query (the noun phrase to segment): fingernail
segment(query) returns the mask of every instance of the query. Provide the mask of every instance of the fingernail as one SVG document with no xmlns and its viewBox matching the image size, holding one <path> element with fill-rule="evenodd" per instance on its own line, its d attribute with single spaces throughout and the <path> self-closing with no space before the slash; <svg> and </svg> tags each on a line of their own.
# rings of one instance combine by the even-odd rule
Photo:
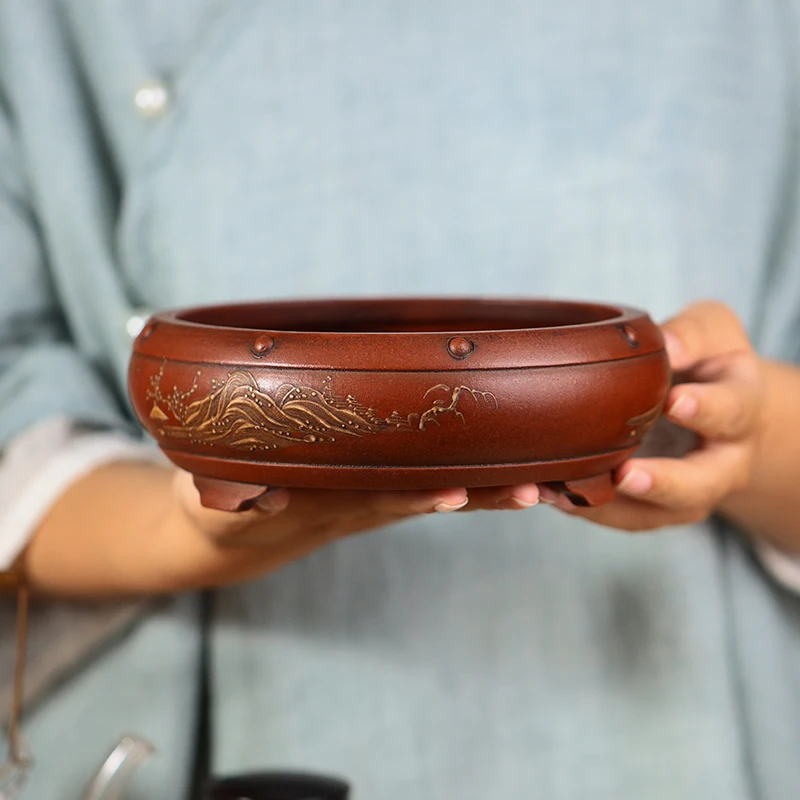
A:
<svg viewBox="0 0 800 800">
<path fill-rule="evenodd" d="M 522 510 L 536 506 L 539 500 L 527 501 L 521 498 L 514 496 L 512 496 L 501 500 L 497 504 L 498 508 L 506 510 Z"/>
<path fill-rule="evenodd" d="M 670 417 L 682 420 L 689 420 L 695 415 L 698 409 L 698 403 L 697 398 L 692 395 L 682 393 L 670 407 L 667 412 Z"/>
<path fill-rule="evenodd" d="M 559 497 L 559 493 L 547 486 L 539 486 L 539 500 L 541 503 L 550 505 L 555 504 Z"/>
<path fill-rule="evenodd" d="M 665 346 L 670 363 L 673 365 L 680 362 L 684 354 L 684 350 L 682 344 L 676 335 L 668 331 L 664 331 L 663 334 Z"/>
<path fill-rule="evenodd" d="M 652 487 L 653 480 L 651 475 L 643 470 L 635 468 L 629 472 L 617 486 L 618 490 L 630 495 L 645 495 Z"/>
<path fill-rule="evenodd" d="M 468 502 L 468 497 L 464 501 L 458 504 L 450 504 L 443 502 L 438 503 L 434 507 L 434 511 L 443 513 L 447 513 L 451 512 L 456 511 L 466 506 Z"/>
</svg>

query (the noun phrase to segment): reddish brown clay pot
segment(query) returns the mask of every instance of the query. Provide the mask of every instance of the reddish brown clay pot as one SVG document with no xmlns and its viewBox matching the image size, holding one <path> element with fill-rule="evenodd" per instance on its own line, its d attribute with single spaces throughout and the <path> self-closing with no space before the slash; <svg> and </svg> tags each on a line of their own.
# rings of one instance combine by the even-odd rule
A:
<svg viewBox="0 0 800 800">
<path fill-rule="evenodd" d="M 130 394 L 138 417 L 173 463 L 193 473 L 205 506 L 231 510 L 249 507 L 270 485 L 307 488 L 409 489 L 553 482 L 583 505 L 604 502 L 613 496 L 610 472 L 630 455 L 659 416 L 671 380 L 660 330 L 643 311 L 605 305 L 531 300 L 432 299 L 359 299 L 262 303 L 198 308 L 154 315 L 136 340 L 129 373 Z"/>
</svg>

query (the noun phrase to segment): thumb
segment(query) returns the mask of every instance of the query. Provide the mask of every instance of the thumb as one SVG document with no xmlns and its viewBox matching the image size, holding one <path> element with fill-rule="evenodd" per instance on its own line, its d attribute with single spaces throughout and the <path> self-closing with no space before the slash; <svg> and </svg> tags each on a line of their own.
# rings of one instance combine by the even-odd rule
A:
<svg viewBox="0 0 800 800">
<path fill-rule="evenodd" d="M 662 326 L 671 367 L 678 372 L 689 370 L 701 362 L 725 354 L 750 349 L 750 343 L 741 323 L 733 310 L 718 301 L 700 301 L 689 306 Z"/>
<path fill-rule="evenodd" d="M 282 512 L 289 505 L 289 492 L 285 489 L 276 489 L 269 492 L 247 511 L 235 512 L 222 511 L 205 507 L 201 504 L 199 492 L 190 473 L 178 469 L 173 478 L 173 493 L 179 507 L 194 525 L 211 538 L 216 539 L 227 539 L 267 516 L 273 516 Z"/>
</svg>

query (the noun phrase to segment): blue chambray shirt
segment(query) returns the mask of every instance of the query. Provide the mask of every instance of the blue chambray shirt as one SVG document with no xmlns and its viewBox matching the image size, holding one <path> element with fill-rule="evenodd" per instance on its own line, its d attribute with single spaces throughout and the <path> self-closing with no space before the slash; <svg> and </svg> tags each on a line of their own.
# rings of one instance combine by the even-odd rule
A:
<svg viewBox="0 0 800 800">
<path fill-rule="evenodd" d="M 692 299 L 714 296 L 736 309 L 764 355 L 796 360 L 800 354 L 800 268 L 798 260 L 798 3 L 794 0 L 525 0 L 236 1 L 190 0 L 3 0 L 0 20 L 0 442 L 54 412 L 117 428 L 131 425 L 123 399 L 129 318 L 139 309 L 238 299 L 389 294 L 544 295 L 608 300 L 644 307 L 661 319 Z M 766 580 L 737 538 L 703 524 L 638 538 L 598 529 L 545 508 L 528 512 L 428 517 L 328 547 L 272 576 L 219 593 L 212 628 L 215 768 L 227 772 L 273 766 L 318 768 L 348 776 L 361 798 L 432 800 L 529 797 L 549 800 L 707 798 L 785 800 L 800 794 L 800 605 Z M 185 596 L 150 617 L 54 694 L 29 722 L 40 765 L 26 796 L 51 800 L 74 799 L 102 753 L 127 729 L 157 742 L 161 755 L 138 776 L 133 798 L 173 800 L 185 792 L 193 734 L 198 628 L 195 601 Z"/>
</svg>

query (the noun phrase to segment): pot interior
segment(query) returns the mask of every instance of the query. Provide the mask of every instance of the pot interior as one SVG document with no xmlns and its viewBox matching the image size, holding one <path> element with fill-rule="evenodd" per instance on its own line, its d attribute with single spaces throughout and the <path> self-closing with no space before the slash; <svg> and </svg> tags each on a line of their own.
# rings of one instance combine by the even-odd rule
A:
<svg viewBox="0 0 800 800">
<path fill-rule="evenodd" d="M 178 313 L 178 318 L 187 322 L 230 328 L 261 330 L 329 333 L 454 332 L 551 328 L 589 324 L 613 319 L 621 315 L 620 310 L 612 306 L 578 302 L 426 299 L 359 300 L 299 301 L 205 307 Z"/>
</svg>

